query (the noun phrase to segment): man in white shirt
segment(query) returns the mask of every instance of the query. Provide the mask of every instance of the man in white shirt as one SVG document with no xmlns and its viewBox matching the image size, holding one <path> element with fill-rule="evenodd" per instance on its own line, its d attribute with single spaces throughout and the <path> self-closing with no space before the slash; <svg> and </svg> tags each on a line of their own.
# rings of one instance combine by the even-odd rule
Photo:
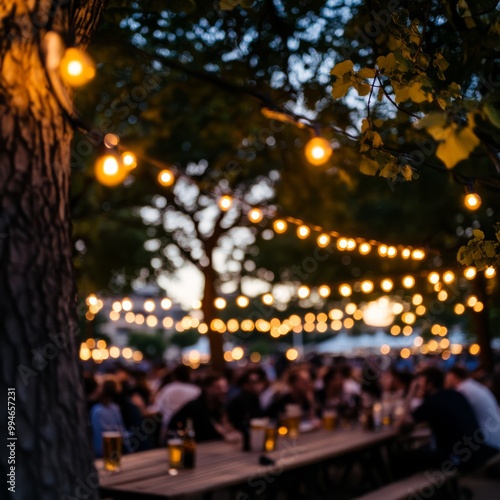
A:
<svg viewBox="0 0 500 500">
<path fill-rule="evenodd" d="M 450 369 L 446 375 L 445 384 L 446 388 L 450 389 L 454 389 L 463 394 L 471 406 L 481 429 L 484 433 L 485 439 L 485 444 L 500 451 L 500 410 L 493 394 L 487 387 L 469 377 L 467 372 L 464 368 L 456 366 Z"/>
<path fill-rule="evenodd" d="M 190 368 L 180 365 L 173 370 L 172 375 L 173 381 L 162 388 L 158 393 L 152 406 L 148 408 L 148 412 L 159 412 L 162 416 L 162 425 L 164 431 L 167 428 L 170 420 L 173 415 L 188 402 L 197 398 L 201 393 L 201 388 L 189 382 L 191 373 Z"/>
</svg>

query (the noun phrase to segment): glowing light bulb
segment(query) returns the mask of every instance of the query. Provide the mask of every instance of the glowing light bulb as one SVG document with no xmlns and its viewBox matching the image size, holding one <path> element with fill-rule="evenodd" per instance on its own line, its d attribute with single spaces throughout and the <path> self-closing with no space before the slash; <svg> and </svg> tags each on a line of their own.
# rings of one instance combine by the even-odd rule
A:
<svg viewBox="0 0 500 500">
<path fill-rule="evenodd" d="M 403 259 L 407 259 L 410 258 L 411 254 L 411 250 L 407 248 L 404 248 L 401 253 L 401 255 Z"/>
<path fill-rule="evenodd" d="M 248 218 L 252 223 L 256 223 L 260 222 L 263 218 L 263 214 L 261 210 L 257 208 L 252 208 L 248 213 Z"/>
<path fill-rule="evenodd" d="M 159 173 L 158 178 L 158 182 L 163 186 L 167 187 L 172 186 L 175 181 L 175 177 L 171 170 L 165 169 Z"/>
<path fill-rule="evenodd" d="M 134 169 L 137 165 L 137 160 L 135 155 L 131 152 L 128 151 L 121 154 L 124 167 L 129 171 Z"/>
<path fill-rule="evenodd" d="M 392 280 L 388 279 L 384 279 L 381 283 L 381 286 L 382 290 L 388 292 L 392 290 L 393 288 L 393 284 Z"/>
<path fill-rule="evenodd" d="M 219 297 L 214 300 L 214 304 L 217 309 L 221 310 L 225 308 L 227 304 L 226 300 L 224 298 L 220 297 Z"/>
<path fill-rule="evenodd" d="M 470 280 L 474 279 L 477 273 L 476 268 L 471 266 L 469 267 L 467 267 L 464 271 L 464 275 L 466 279 Z"/>
<path fill-rule="evenodd" d="M 387 250 L 387 256 L 390 258 L 394 258 L 397 254 L 397 249 L 393 246 L 389 246 Z"/>
<path fill-rule="evenodd" d="M 371 245 L 368 243 L 364 242 L 359 245 L 359 250 L 360 254 L 365 255 L 367 255 L 371 250 Z"/>
<path fill-rule="evenodd" d="M 267 293 L 262 296 L 262 302 L 266 305 L 271 305 L 274 303 L 274 299 L 271 293 Z"/>
<path fill-rule="evenodd" d="M 414 260 L 423 260 L 425 257 L 425 253 L 424 251 L 420 249 L 415 249 L 417 250 L 413 250 L 411 254 L 411 258 Z"/>
<path fill-rule="evenodd" d="M 496 271 L 495 268 L 491 267 L 488 267 L 484 272 L 485 277 L 488 278 L 492 278 L 496 275 Z"/>
<path fill-rule="evenodd" d="M 344 284 L 339 287 L 339 292 L 342 296 L 347 297 L 351 295 L 352 293 L 352 289 L 348 284 Z"/>
<path fill-rule="evenodd" d="M 345 238 L 339 238 L 337 242 L 337 248 L 340 250 L 346 250 L 348 245 L 348 240 Z"/>
<path fill-rule="evenodd" d="M 323 298 L 327 298 L 330 294 L 331 292 L 330 287 L 326 285 L 321 285 L 318 290 L 318 294 Z"/>
<path fill-rule="evenodd" d="M 298 288 L 297 294 L 299 298 L 303 299 L 307 298 L 310 294 L 310 290 L 308 286 L 304 285 L 303 285 Z"/>
<path fill-rule="evenodd" d="M 110 187 L 119 185 L 127 177 L 128 173 L 122 162 L 115 156 L 111 154 L 107 154 L 98 158 L 95 165 L 95 175 L 97 180 L 102 184 Z"/>
<path fill-rule="evenodd" d="M 380 256 L 384 257 L 387 256 L 388 250 L 388 249 L 387 245 L 380 245 L 378 248 L 378 252 Z"/>
<path fill-rule="evenodd" d="M 237 297 L 236 302 L 239 307 L 244 308 L 248 306 L 249 305 L 249 301 L 248 297 L 242 295 Z"/>
<path fill-rule="evenodd" d="M 366 280 L 361 283 L 361 288 L 362 292 L 366 293 L 370 293 L 374 288 L 373 282 Z"/>
<path fill-rule="evenodd" d="M 407 288 L 412 288 L 415 284 L 415 280 L 413 276 L 412 276 L 409 275 L 404 277 L 402 282 L 404 287 Z"/>
<path fill-rule="evenodd" d="M 324 234 L 320 234 L 317 239 L 317 244 L 319 247 L 324 248 L 328 246 L 330 242 L 330 237 L 329 235 L 322 233 Z"/>
<path fill-rule="evenodd" d="M 347 245 L 346 249 L 350 251 L 355 249 L 357 244 L 356 243 L 354 239 L 348 239 L 347 241 Z"/>
<path fill-rule="evenodd" d="M 452 284 L 455 279 L 455 275 L 452 271 L 448 271 L 443 274 L 443 281 L 447 284 Z"/>
<path fill-rule="evenodd" d="M 428 278 L 429 283 L 433 284 L 437 284 L 438 283 L 440 279 L 440 275 L 436 272 L 431 272 L 428 276 L 427 280 Z"/>
<path fill-rule="evenodd" d="M 477 193 L 467 193 L 464 199 L 464 205 L 468 210 L 473 211 L 474 211 L 480 208 L 482 201 L 480 197 Z"/>
<path fill-rule="evenodd" d="M 305 150 L 305 154 L 307 161 L 311 164 L 315 166 L 319 166 L 325 164 L 329 160 L 332 155 L 332 148 L 329 142 L 325 139 L 321 137 L 315 137 L 306 143 Z"/>
<path fill-rule="evenodd" d="M 74 48 L 68 48 L 65 52 L 61 60 L 59 68 L 61 76 L 65 83 L 71 86 L 76 87 L 83 85 L 90 81 L 95 75 L 95 65 L 91 57 L 82 50 Z"/>
<path fill-rule="evenodd" d="M 228 211 L 231 207 L 233 202 L 232 197 L 228 195 L 224 195 L 219 199 L 218 204 L 219 208 L 223 211 Z"/>
<path fill-rule="evenodd" d="M 287 229 L 287 224 L 285 221 L 281 220 L 276 220 L 275 222 L 274 220 L 273 227 L 274 231 L 278 234 L 280 234 L 284 233 Z"/>
<path fill-rule="evenodd" d="M 300 239 L 304 239 L 308 237 L 310 233 L 310 228 L 304 225 L 302 225 L 297 228 L 297 235 Z"/>
</svg>

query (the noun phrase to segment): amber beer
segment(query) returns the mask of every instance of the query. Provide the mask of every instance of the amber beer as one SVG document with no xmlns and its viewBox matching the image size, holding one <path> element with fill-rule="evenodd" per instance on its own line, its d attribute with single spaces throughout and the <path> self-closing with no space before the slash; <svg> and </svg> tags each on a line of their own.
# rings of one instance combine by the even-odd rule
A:
<svg viewBox="0 0 500 500">
<path fill-rule="evenodd" d="M 274 424 L 270 424 L 265 427 L 265 428 L 264 451 L 269 452 L 274 451 L 276 447 L 277 433 L 277 429 L 275 425 Z"/>
<path fill-rule="evenodd" d="M 175 438 L 174 439 L 170 439 L 167 443 L 169 463 L 169 468 L 173 470 L 177 470 L 181 468 L 183 461 L 183 441 L 179 438 Z"/>
<path fill-rule="evenodd" d="M 118 471 L 120 468 L 120 461 L 122 453 L 122 436 L 120 432 L 116 431 L 108 431 L 102 433 L 103 443 L 103 452 L 104 466 L 105 470 L 112 471 Z"/>
<path fill-rule="evenodd" d="M 322 425 L 325 430 L 332 431 L 336 429 L 337 423 L 337 414 L 335 410 L 324 410 L 322 414 Z"/>
</svg>

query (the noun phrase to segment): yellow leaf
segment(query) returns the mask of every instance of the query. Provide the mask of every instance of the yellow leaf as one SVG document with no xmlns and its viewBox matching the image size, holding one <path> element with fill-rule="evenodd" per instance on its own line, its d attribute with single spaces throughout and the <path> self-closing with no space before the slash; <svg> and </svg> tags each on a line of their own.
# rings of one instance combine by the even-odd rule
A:
<svg viewBox="0 0 500 500">
<path fill-rule="evenodd" d="M 363 79 L 372 78 L 376 77 L 375 76 L 376 72 L 374 69 L 370 68 L 363 68 L 357 72 L 357 76 Z"/>
<path fill-rule="evenodd" d="M 397 62 L 394 53 L 390 53 L 386 56 L 379 56 L 377 59 L 377 65 L 379 69 L 387 73 L 389 73 L 396 69 L 397 65 Z"/>
<path fill-rule="evenodd" d="M 480 142 L 478 137 L 474 133 L 470 124 L 469 126 L 461 128 L 457 133 L 453 127 L 448 127 L 447 131 L 452 131 L 448 133 L 445 141 L 438 146 L 436 156 L 443 161 L 447 168 L 452 168 L 459 162 L 468 158 L 470 154 Z"/>
<path fill-rule="evenodd" d="M 370 125 L 368 119 L 364 118 L 362 121 L 361 128 L 361 132 L 364 133 L 368 130 L 370 129 Z"/>
<path fill-rule="evenodd" d="M 366 157 L 362 156 L 360 162 L 360 172 L 366 175 L 368 175 L 375 176 L 379 170 L 379 166 L 378 162 L 375 161 Z"/>
<path fill-rule="evenodd" d="M 383 141 L 379 133 L 374 131 L 372 133 L 372 143 L 375 148 L 377 148 L 382 145 L 383 145 Z"/>
<path fill-rule="evenodd" d="M 347 93 L 349 89 L 353 84 L 353 82 L 349 79 L 351 78 L 344 79 L 346 78 L 338 78 L 332 85 L 332 96 L 337 99 L 341 98 L 342 97 Z"/>
<path fill-rule="evenodd" d="M 361 97 L 369 94 L 371 87 L 370 85 L 363 83 L 353 82 L 352 84 L 353 86 Z"/>
<path fill-rule="evenodd" d="M 346 60 L 339 63 L 335 65 L 333 69 L 331 70 L 331 74 L 338 77 L 342 77 L 347 73 L 351 72 L 353 68 L 354 63 L 350 60 Z"/>
</svg>

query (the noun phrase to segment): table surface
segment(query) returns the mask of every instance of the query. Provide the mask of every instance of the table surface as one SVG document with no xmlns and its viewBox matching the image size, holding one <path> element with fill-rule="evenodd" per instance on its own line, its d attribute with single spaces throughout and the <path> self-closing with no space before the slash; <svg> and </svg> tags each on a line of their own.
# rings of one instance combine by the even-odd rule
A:
<svg viewBox="0 0 500 500">
<path fill-rule="evenodd" d="M 167 449 L 159 449 L 122 456 L 121 471 L 112 473 L 104 470 L 102 460 L 97 460 L 96 465 L 99 473 L 101 492 L 114 498 L 132 498 L 170 499 L 187 497 L 207 492 L 220 490 L 240 484 L 257 485 L 262 478 L 277 475 L 284 471 L 306 466 L 360 451 L 375 446 L 380 446 L 395 438 L 399 434 L 391 429 L 385 429 L 375 432 L 369 432 L 357 429 L 330 432 L 322 430 L 300 435 L 296 441 L 280 437 L 276 451 L 265 454 L 275 461 L 275 465 L 263 466 L 258 464 L 258 459 L 261 453 L 241 451 L 233 445 L 223 442 L 200 443 L 197 448 L 196 468 L 191 470 L 180 470 L 177 476 L 168 475 Z"/>
</svg>

